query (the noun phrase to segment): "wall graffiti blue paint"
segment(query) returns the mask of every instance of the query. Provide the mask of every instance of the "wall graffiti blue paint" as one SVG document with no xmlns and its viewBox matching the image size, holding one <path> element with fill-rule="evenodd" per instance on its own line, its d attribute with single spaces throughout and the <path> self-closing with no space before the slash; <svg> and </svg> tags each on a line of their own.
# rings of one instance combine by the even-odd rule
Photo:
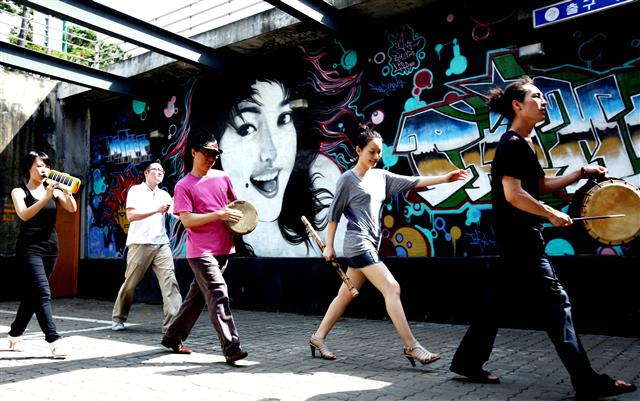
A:
<svg viewBox="0 0 640 401">
<path fill-rule="evenodd" d="M 306 165 L 305 174 L 316 174 L 312 189 L 334 190 L 336 176 L 352 165 L 355 155 L 350 137 L 360 122 L 371 124 L 383 135 L 385 144 L 380 167 L 402 174 L 440 174 L 455 168 L 466 168 L 473 177 L 467 182 L 438 186 L 426 191 L 405 193 L 388 200 L 382 216 L 383 237 L 382 255 L 415 256 L 468 256 L 497 254 L 491 219 L 490 166 L 498 139 L 508 128 L 498 115 L 489 112 L 484 103 L 489 88 L 502 87 L 523 74 L 531 75 L 548 102 L 548 120 L 536 127 L 535 145 L 539 160 L 548 175 L 561 176 L 590 163 L 606 166 L 610 175 L 640 187 L 640 59 L 627 56 L 637 53 L 637 38 L 631 33 L 613 33 L 615 24 L 624 14 L 601 18 L 588 31 L 580 24 L 526 33 L 547 46 L 547 59 L 528 61 L 518 59 L 515 48 L 520 37 L 512 32 L 526 29 L 515 13 L 450 10 L 444 6 L 430 15 L 390 25 L 385 32 L 371 38 L 369 49 L 349 48 L 336 39 L 284 50 L 261 58 L 259 63 L 248 63 L 215 84 L 217 95 L 201 105 L 194 94 L 202 81 L 194 77 L 144 103 L 121 98 L 101 107 L 101 113 L 92 123 L 92 160 L 87 231 L 90 240 L 87 257 L 119 257 L 124 249 L 125 225 L 119 217 L 128 187 L 140 180 L 140 164 L 160 158 L 167 173 L 164 185 L 171 194 L 174 183 L 188 171 L 186 141 L 200 108 L 209 109 L 212 126 L 221 126 L 220 143 L 234 126 L 244 125 L 219 111 L 250 88 L 281 97 L 286 108 L 277 115 L 295 124 L 272 156 L 284 158 L 283 149 L 294 143 L 297 150 L 294 173 Z M 571 230 L 548 229 L 548 253 L 556 255 L 637 255 L 640 250 L 639 238 L 614 247 L 594 240 L 577 226 Z M 295 256 L 318 255 L 313 244 L 296 242 L 298 226 L 283 221 L 282 212 L 274 217 L 272 230 L 244 240 L 257 256 Z M 281 178 L 277 186 L 284 194 L 282 202 L 273 205 L 250 191 L 257 183 L 237 177 L 233 185 L 266 211 L 292 208 L 293 180 Z M 573 194 L 585 183 L 581 181 L 544 199 L 548 204 L 568 212 Z M 244 155 L 230 153 L 222 159 L 220 168 L 232 170 L 235 157 L 250 166 L 264 148 L 246 146 Z M 175 256 L 184 256 L 185 231 L 174 217 L 167 221 Z M 614 41 L 622 47 L 614 53 L 608 45 Z M 256 86 L 256 82 L 277 82 L 276 86 Z M 255 132 L 263 132 L 256 121 Z"/>
</svg>

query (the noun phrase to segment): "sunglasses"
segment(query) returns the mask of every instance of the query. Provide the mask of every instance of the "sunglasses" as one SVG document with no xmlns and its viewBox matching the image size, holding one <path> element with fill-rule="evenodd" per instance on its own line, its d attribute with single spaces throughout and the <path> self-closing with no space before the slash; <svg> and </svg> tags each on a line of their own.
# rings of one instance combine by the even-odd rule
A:
<svg viewBox="0 0 640 401">
<path fill-rule="evenodd" d="M 220 154 L 221 153 L 217 150 L 213 149 L 200 148 L 199 151 L 203 154 L 209 157 L 218 157 Z"/>
</svg>

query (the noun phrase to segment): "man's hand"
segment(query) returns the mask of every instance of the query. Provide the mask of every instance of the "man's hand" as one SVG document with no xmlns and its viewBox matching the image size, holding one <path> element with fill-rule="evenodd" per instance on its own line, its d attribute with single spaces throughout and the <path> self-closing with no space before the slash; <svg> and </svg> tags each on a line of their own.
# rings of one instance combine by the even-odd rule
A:
<svg viewBox="0 0 640 401">
<path fill-rule="evenodd" d="M 166 203 L 159 205 L 157 209 L 157 213 L 162 213 L 160 214 L 166 213 L 169 209 L 171 205 L 170 203 Z"/>
<path fill-rule="evenodd" d="M 228 206 L 225 206 L 224 208 L 218 211 L 219 217 L 221 219 L 225 221 L 237 222 L 241 220 L 243 216 L 243 212 L 241 211 Z"/>
<path fill-rule="evenodd" d="M 548 218 L 551 223 L 556 227 L 567 227 L 572 225 L 573 223 L 572 219 L 566 214 L 560 211 L 554 209 L 551 214 Z"/>
<path fill-rule="evenodd" d="M 604 176 L 608 171 L 607 168 L 599 165 L 594 165 L 596 166 L 589 166 L 583 167 L 583 175 L 587 177 L 584 178 L 592 178 Z"/>
</svg>

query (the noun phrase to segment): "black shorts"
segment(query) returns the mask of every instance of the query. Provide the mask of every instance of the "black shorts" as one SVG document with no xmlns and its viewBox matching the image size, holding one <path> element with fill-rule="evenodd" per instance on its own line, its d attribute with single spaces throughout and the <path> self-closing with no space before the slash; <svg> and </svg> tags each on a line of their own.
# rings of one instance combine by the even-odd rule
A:
<svg viewBox="0 0 640 401">
<path fill-rule="evenodd" d="M 350 258 L 346 258 L 349 267 L 356 268 L 361 268 L 374 264 L 381 262 L 378 255 L 377 252 L 371 251 L 367 251 L 363 253 Z"/>
</svg>

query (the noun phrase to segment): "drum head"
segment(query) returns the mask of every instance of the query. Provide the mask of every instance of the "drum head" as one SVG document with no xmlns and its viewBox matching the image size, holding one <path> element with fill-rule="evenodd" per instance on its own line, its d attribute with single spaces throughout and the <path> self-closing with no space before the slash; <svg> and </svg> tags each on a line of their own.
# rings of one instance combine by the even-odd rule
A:
<svg viewBox="0 0 640 401">
<path fill-rule="evenodd" d="M 640 232 L 640 191 L 632 185 L 622 180 L 612 179 L 597 184 L 586 193 L 581 210 L 581 217 L 598 216 L 616 214 L 625 214 L 625 217 L 609 219 L 589 220 L 583 222 L 587 231 L 592 237 L 600 242 L 612 245 L 617 245 L 629 242 L 635 238 Z"/>
<path fill-rule="evenodd" d="M 251 202 L 244 200 L 237 200 L 229 204 L 229 206 L 243 212 L 243 216 L 241 220 L 237 222 L 233 222 L 227 221 L 225 222 L 228 228 L 233 232 L 240 235 L 248 234 L 256 228 L 258 221 L 258 215 L 257 210 Z"/>
</svg>

